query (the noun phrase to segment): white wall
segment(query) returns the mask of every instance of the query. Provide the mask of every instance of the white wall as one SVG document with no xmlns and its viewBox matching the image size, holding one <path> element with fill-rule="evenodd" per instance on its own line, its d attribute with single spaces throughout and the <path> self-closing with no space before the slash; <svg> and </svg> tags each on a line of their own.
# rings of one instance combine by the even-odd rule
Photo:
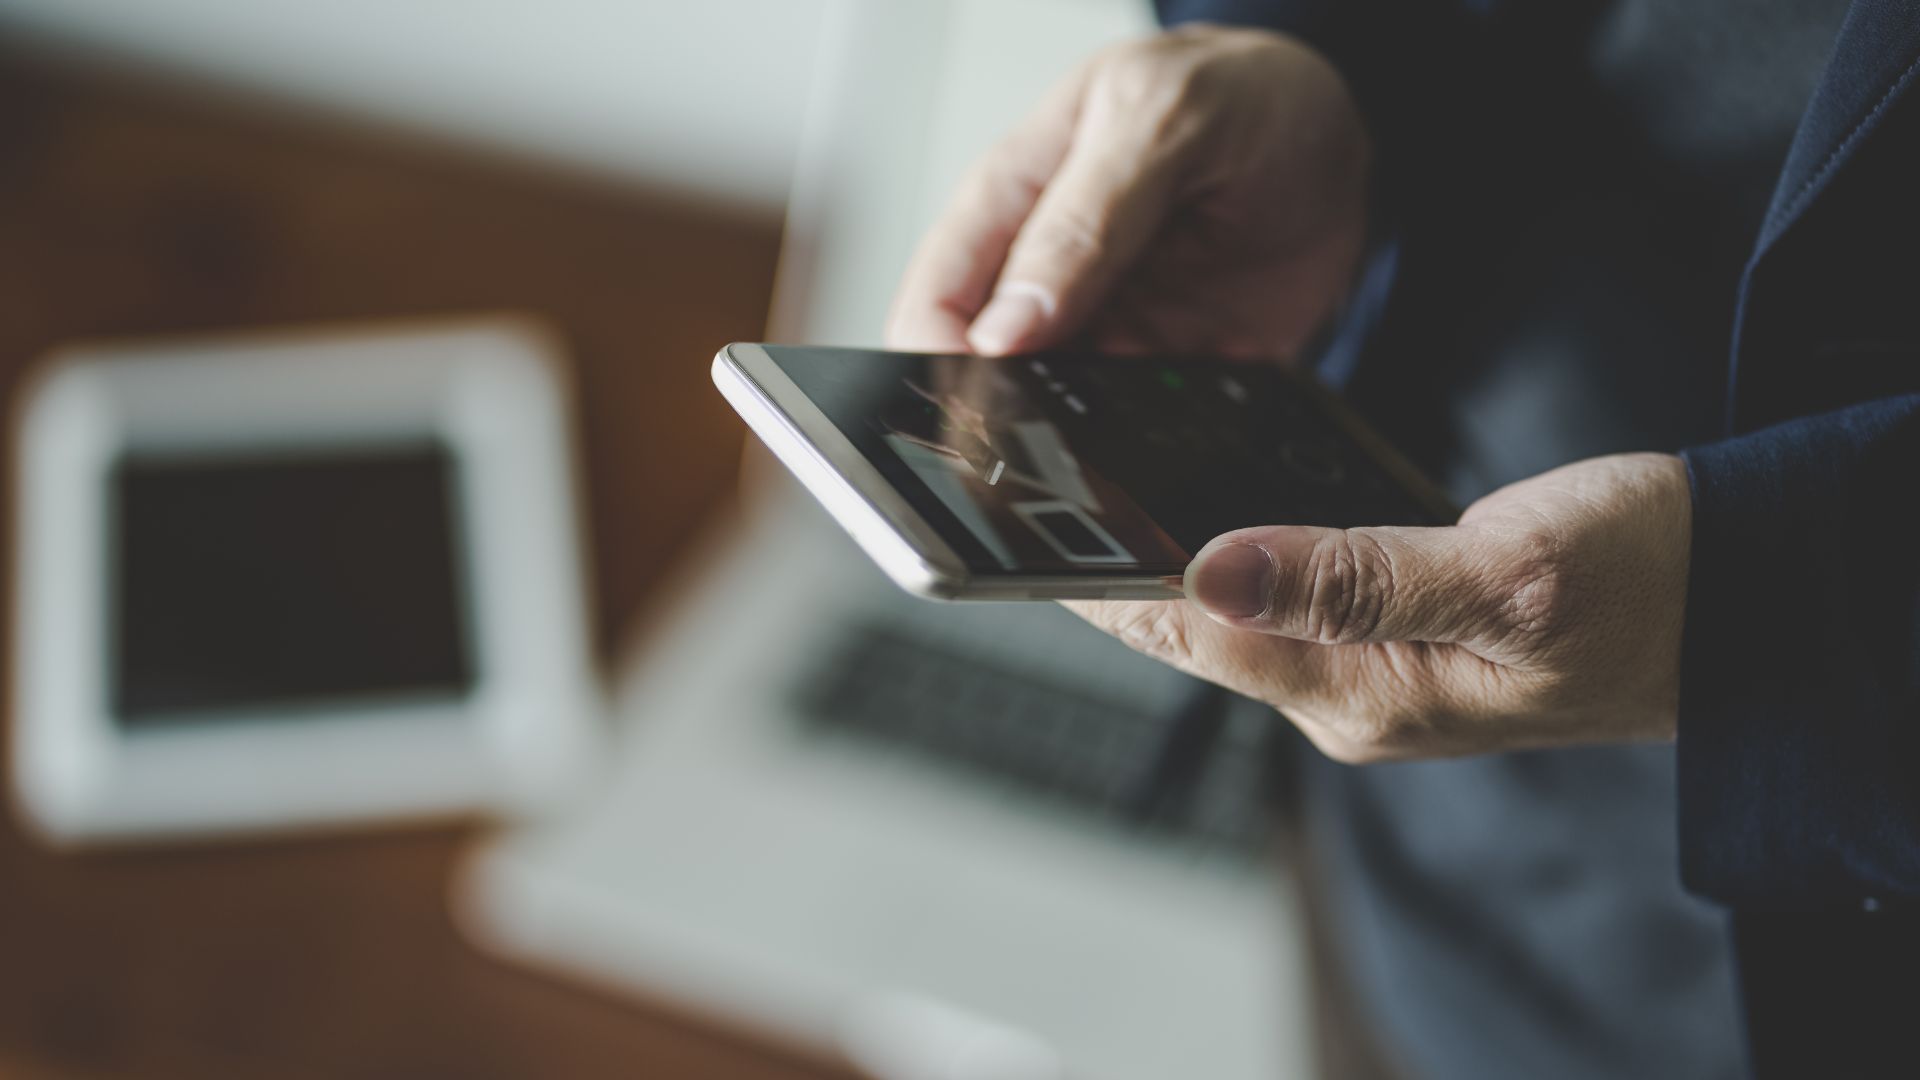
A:
<svg viewBox="0 0 1920 1080">
<path fill-rule="evenodd" d="M 28 0 L 0 0 L 0 32 L 25 31 L 107 48 L 233 83 L 586 165 L 727 201 L 777 208 L 785 198 L 819 40 L 834 0 Z"/>
</svg>

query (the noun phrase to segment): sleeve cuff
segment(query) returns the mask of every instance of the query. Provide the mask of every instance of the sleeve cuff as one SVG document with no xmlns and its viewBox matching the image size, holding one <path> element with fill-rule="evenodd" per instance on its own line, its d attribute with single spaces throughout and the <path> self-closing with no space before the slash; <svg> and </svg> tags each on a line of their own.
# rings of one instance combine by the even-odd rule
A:
<svg viewBox="0 0 1920 1080">
<path fill-rule="evenodd" d="M 1682 663 L 1678 744 L 1681 872 L 1688 889 L 1727 903 L 1764 908 L 1862 907 L 1920 896 L 1920 645 L 1920 503 L 1915 486 L 1920 465 L 1920 398 L 1907 396 L 1796 421 L 1684 453 L 1693 495 L 1693 539 Z"/>
</svg>

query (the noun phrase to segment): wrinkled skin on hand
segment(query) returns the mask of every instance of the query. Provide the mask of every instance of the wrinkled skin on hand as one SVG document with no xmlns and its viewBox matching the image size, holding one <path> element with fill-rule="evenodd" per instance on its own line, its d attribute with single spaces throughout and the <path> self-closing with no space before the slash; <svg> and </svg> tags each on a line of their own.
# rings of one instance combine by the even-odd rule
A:
<svg viewBox="0 0 1920 1080">
<path fill-rule="evenodd" d="M 1447 756 L 1520 748 L 1673 737 L 1690 539 L 1691 496 L 1683 464 L 1670 454 L 1629 454 L 1590 459 L 1502 488 L 1474 504 L 1455 527 L 1338 529 L 1291 526 L 1244 529 L 1213 540 L 1189 568 L 1187 602 L 1072 602 L 1074 611 L 1143 652 L 1281 709 L 1328 756 L 1348 762 Z M 1217 554 L 1240 544 L 1265 554 L 1264 582 L 1241 573 L 1210 581 Z"/>
<path fill-rule="evenodd" d="M 1206 545 L 1186 573 L 1186 601 L 1069 604 L 1098 627 L 1179 668 L 1276 706 L 1330 756 L 1352 762 L 1672 737 L 1692 518 L 1685 466 L 1673 455 L 1636 454 L 1591 459 L 1507 487 L 1479 500 L 1454 527 L 1332 530 L 1287 525 L 1237 530 Z M 1284 358 L 1296 352 L 1345 299 L 1364 247 L 1370 142 L 1344 83 L 1329 63 L 1301 43 L 1265 31 L 1199 26 L 1125 44 L 1095 55 L 972 171 L 916 253 L 896 296 L 886 335 L 892 348 L 1001 355 L 1082 340 L 1107 351 Z"/>
</svg>

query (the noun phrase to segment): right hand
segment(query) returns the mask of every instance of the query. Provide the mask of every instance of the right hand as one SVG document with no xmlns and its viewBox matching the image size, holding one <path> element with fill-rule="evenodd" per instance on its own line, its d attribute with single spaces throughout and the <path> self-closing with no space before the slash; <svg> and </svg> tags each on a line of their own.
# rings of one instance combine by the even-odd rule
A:
<svg viewBox="0 0 1920 1080">
<path fill-rule="evenodd" d="M 1106 49 L 1084 65 L 974 168 L 914 256 L 897 293 L 886 334 L 890 348 L 999 355 L 1048 347 L 1079 337 L 1105 351 L 1288 357 L 1296 352 L 1346 297 L 1364 247 L 1370 143 L 1345 83 L 1326 60 L 1293 39 L 1260 30 L 1195 25 Z"/>
</svg>

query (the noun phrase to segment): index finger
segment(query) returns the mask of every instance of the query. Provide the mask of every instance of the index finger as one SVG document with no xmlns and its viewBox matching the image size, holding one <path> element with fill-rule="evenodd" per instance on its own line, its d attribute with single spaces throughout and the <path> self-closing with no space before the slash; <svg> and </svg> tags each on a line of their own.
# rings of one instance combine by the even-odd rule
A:
<svg viewBox="0 0 1920 1080">
<path fill-rule="evenodd" d="M 1310 705 L 1330 679 L 1329 650 L 1311 643 L 1242 630 L 1218 623 L 1188 601 L 1061 601 L 1062 606 L 1136 650 L 1194 676 L 1279 707 Z"/>
<path fill-rule="evenodd" d="M 1062 601 L 1064 606 L 1133 648 L 1190 674 L 1277 708 L 1320 748 L 1341 761 L 1361 761 L 1402 754 L 1405 746 L 1392 741 L 1397 732 L 1418 731 L 1427 753 L 1461 752 L 1474 746 L 1466 720 L 1511 704 L 1506 682 L 1493 676 L 1491 664 L 1462 649 L 1401 642 L 1328 645 L 1259 633 L 1218 623 L 1187 601 Z"/>
<path fill-rule="evenodd" d="M 964 177 L 952 200 L 920 242 L 903 275 L 890 309 L 885 337 L 888 348 L 934 352 L 967 352 L 966 331 L 989 297 L 1016 235 L 1065 157 L 1077 122 L 1086 66 L 1052 89 L 1036 110 L 989 151 Z"/>
</svg>

